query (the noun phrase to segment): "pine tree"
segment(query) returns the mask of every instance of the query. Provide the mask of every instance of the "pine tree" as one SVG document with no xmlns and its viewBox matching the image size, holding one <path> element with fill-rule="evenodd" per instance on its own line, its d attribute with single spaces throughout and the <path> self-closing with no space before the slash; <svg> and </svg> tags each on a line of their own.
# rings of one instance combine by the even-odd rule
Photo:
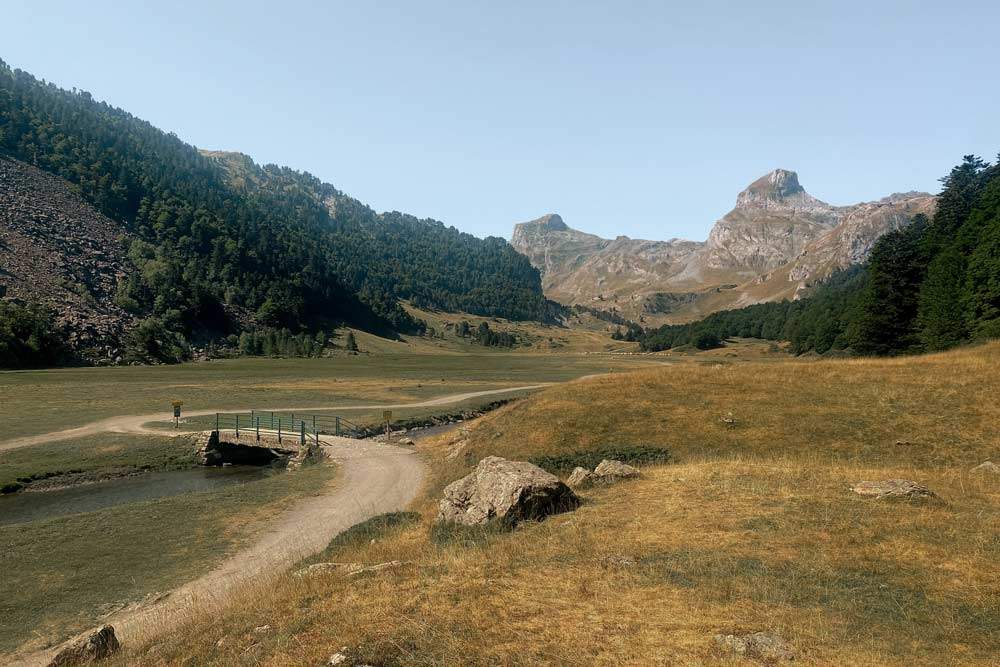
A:
<svg viewBox="0 0 1000 667">
<path fill-rule="evenodd" d="M 956 248 L 948 248 L 936 257 L 929 265 L 926 277 L 920 288 L 918 322 L 921 340 L 925 349 L 932 351 L 948 349 L 966 340 L 968 336 L 968 328 L 965 319 L 967 297 L 965 291 L 966 262 L 964 257 Z"/>
</svg>

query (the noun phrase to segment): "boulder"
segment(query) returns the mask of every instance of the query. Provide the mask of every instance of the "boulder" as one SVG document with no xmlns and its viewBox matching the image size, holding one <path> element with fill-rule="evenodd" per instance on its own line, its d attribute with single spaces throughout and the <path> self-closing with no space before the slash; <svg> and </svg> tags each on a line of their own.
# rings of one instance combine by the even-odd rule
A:
<svg viewBox="0 0 1000 667">
<path fill-rule="evenodd" d="M 1000 474 L 1000 466 L 990 461 L 986 461 L 981 464 L 974 467 L 969 471 L 972 473 L 983 473 Z"/>
<path fill-rule="evenodd" d="M 616 460 L 610 460 L 604 459 L 595 469 L 593 475 L 596 481 L 603 484 L 611 484 L 624 479 L 636 478 L 640 476 L 639 470 L 620 461 Z"/>
<path fill-rule="evenodd" d="M 575 509 L 580 501 L 570 488 L 553 475 L 528 462 L 507 460 L 501 457 L 493 456 L 481 460 L 473 472 L 447 486 L 440 504 L 437 519 L 438 523 L 452 523 L 470 526 L 500 521 L 512 526 L 521 521 L 541 519 L 548 515 Z"/>
<path fill-rule="evenodd" d="M 593 473 L 582 467 L 578 467 L 573 470 L 566 483 L 572 489 L 581 488 L 585 488 L 589 486 L 593 483 Z"/>
<path fill-rule="evenodd" d="M 83 665 L 105 659 L 119 651 L 120 645 L 112 625 L 105 625 L 95 631 L 78 639 L 58 652 L 50 663 L 48 667 L 67 667 L 77 665 Z"/>
<path fill-rule="evenodd" d="M 850 487 L 853 492 L 865 498 L 887 499 L 922 500 L 938 497 L 931 490 L 911 480 L 897 479 L 876 481 L 861 481 Z"/>
<path fill-rule="evenodd" d="M 767 661 L 793 660 L 795 656 L 795 650 L 777 634 L 762 632 L 757 632 L 752 634 L 740 635 L 730 635 L 717 634 L 714 638 L 715 643 L 722 649 L 744 657 Z"/>
</svg>

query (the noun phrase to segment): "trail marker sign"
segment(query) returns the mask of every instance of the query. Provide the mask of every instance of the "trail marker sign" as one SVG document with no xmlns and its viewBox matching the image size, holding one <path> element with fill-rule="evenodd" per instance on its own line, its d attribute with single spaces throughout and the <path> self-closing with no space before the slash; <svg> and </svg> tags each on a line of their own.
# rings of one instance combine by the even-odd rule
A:
<svg viewBox="0 0 1000 667">
<path fill-rule="evenodd" d="M 384 410 L 382 414 L 383 420 L 385 424 L 385 434 L 386 442 L 389 442 L 391 439 L 391 428 L 392 410 Z"/>
<path fill-rule="evenodd" d="M 181 415 L 181 407 L 183 404 L 183 402 L 178 400 L 172 401 L 174 421 L 175 423 L 175 428 L 177 428 L 179 423 L 179 419 Z"/>
</svg>

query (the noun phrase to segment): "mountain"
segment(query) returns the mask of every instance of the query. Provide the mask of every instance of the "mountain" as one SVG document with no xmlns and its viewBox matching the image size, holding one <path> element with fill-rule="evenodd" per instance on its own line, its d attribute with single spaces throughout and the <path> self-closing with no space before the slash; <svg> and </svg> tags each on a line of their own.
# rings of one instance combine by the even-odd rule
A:
<svg viewBox="0 0 1000 667">
<path fill-rule="evenodd" d="M 543 319 L 548 311 L 537 270 L 501 238 L 480 239 L 434 221 L 394 212 L 380 214 L 311 175 L 275 165 L 260 166 L 236 153 L 206 153 L 85 92 L 64 90 L 0 63 L 0 153 L 21 180 L 4 217 L 6 233 L 22 235 L 31 228 L 39 243 L 30 251 L 54 265 L 72 265 L 72 252 L 57 237 L 76 225 L 85 228 L 100 216 L 101 241 L 116 257 L 114 299 L 95 293 L 105 309 L 119 308 L 129 314 L 123 337 L 134 360 L 176 359 L 186 356 L 187 342 L 217 342 L 249 330 L 285 329 L 306 334 L 347 322 L 372 331 L 420 331 L 423 327 L 399 305 L 402 298 L 419 306 L 516 319 Z M 34 226 L 29 216 L 32 182 L 45 192 L 55 188 L 79 197 L 58 211 L 59 226 Z M 85 316 L 66 298 L 56 296 L 52 282 L 40 278 L 27 291 L 56 308 L 59 321 Z M 9 276 L 14 260 L 6 253 L 0 255 L 0 288 L 26 293 Z M 61 180 L 61 185 L 42 184 L 42 171 Z M 98 332 L 112 348 L 119 343 Z"/>
<path fill-rule="evenodd" d="M 684 269 L 686 260 L 704 244 L 676 239 L 669 241 L 634 240 L 624 236 L 609 240 L 569 228 L 557 214 L 549 214 L 536 220 L 516 225 L 511 240 L 513 247 L 526 256 L 542 273 L 542 285 L 548 297 L 564 303 L 591 305 L 591 301 L 603 299 L 603 295 L 628 295 L 642 293 L 650 284 L 667 284 L 677 280 L 678 273 Z"/>
<path fill-rule="evenodd" d="M 935 197 L 922 192 L 895 194 L 878 201 L 847 206 L 831 206 L 806 193 L 794 171 L 778 169 L 758 179 L 737 195 L 735 207 L 715 223 L 705 243 L 675 239 L 667 241 L 636 240 L 621 236 L 612 241 L 572 229 L 555 213 L 515 226 L 510 243 L 542 272 L 542 285 L 548 297 L 567 304 L 582 304 L 617 310 L 629 318 L 647 321 L 685 321 L 719 310 L 785 298 L 795 298 L 809 286 L 828 277 L 837 270 L 865 260 L 877 238 L 904 225 L 916 214 L 933 212 Z"/>
<path fill-rule="evenodd" d="M 850 208 L 834 228 L 817 238 L 792 263 L 782 266 L 757 286 L 796 271 L 792 281 L 818 277 L 834 266 L 864 261 L 833 273 L 801 299 L 769 302 L 716 312 L 703 319 L 683 324 L 667 324 L 639 335 L 641 346 L 647 350 L 661 350 L 684 345 L 714 347 L 733 335 L 789 341 L 792 353 L 842 351 L 868 355 L 884 355 L 942 350 L 966 343 L 1000 337 L 1000 165 L 991 165 L 970 154 L 943 179 L 944 189 L 934 202 L 927 202 L 924 195 L 909 193 Z M 933 217 L 924 212 L 933 207 Z"/>
</svg>

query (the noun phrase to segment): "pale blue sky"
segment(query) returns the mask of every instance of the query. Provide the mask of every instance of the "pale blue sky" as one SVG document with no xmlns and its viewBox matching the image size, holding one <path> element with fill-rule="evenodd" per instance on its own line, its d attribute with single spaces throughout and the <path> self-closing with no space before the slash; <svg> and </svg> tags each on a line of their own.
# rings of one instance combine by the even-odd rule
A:
<svg viewBox="0 0 1000 667">
<path fill-rule="evenodd" d="M 144 2 L 5 0 L 0 11 L 0 59 L 62 86 L 85 89 L 200 147 L 245 151 L 255 159 L 308 171 L 380 210 L 394 209 L 435 218 L 468 232 L 509 237 L 511 225 L 555 210 L 573 227 L 608 236 L 702 239 L 747 183 L 775 167 L 794 169 L 812 195 L 841 205 L 910 189 L 936 190 L 938 178 L 970 151 L 992 160 L 1000 149 L 1000 3 L 996 2 L 658 2 L 417 2 L 183 1 Z"/>
</svg>

